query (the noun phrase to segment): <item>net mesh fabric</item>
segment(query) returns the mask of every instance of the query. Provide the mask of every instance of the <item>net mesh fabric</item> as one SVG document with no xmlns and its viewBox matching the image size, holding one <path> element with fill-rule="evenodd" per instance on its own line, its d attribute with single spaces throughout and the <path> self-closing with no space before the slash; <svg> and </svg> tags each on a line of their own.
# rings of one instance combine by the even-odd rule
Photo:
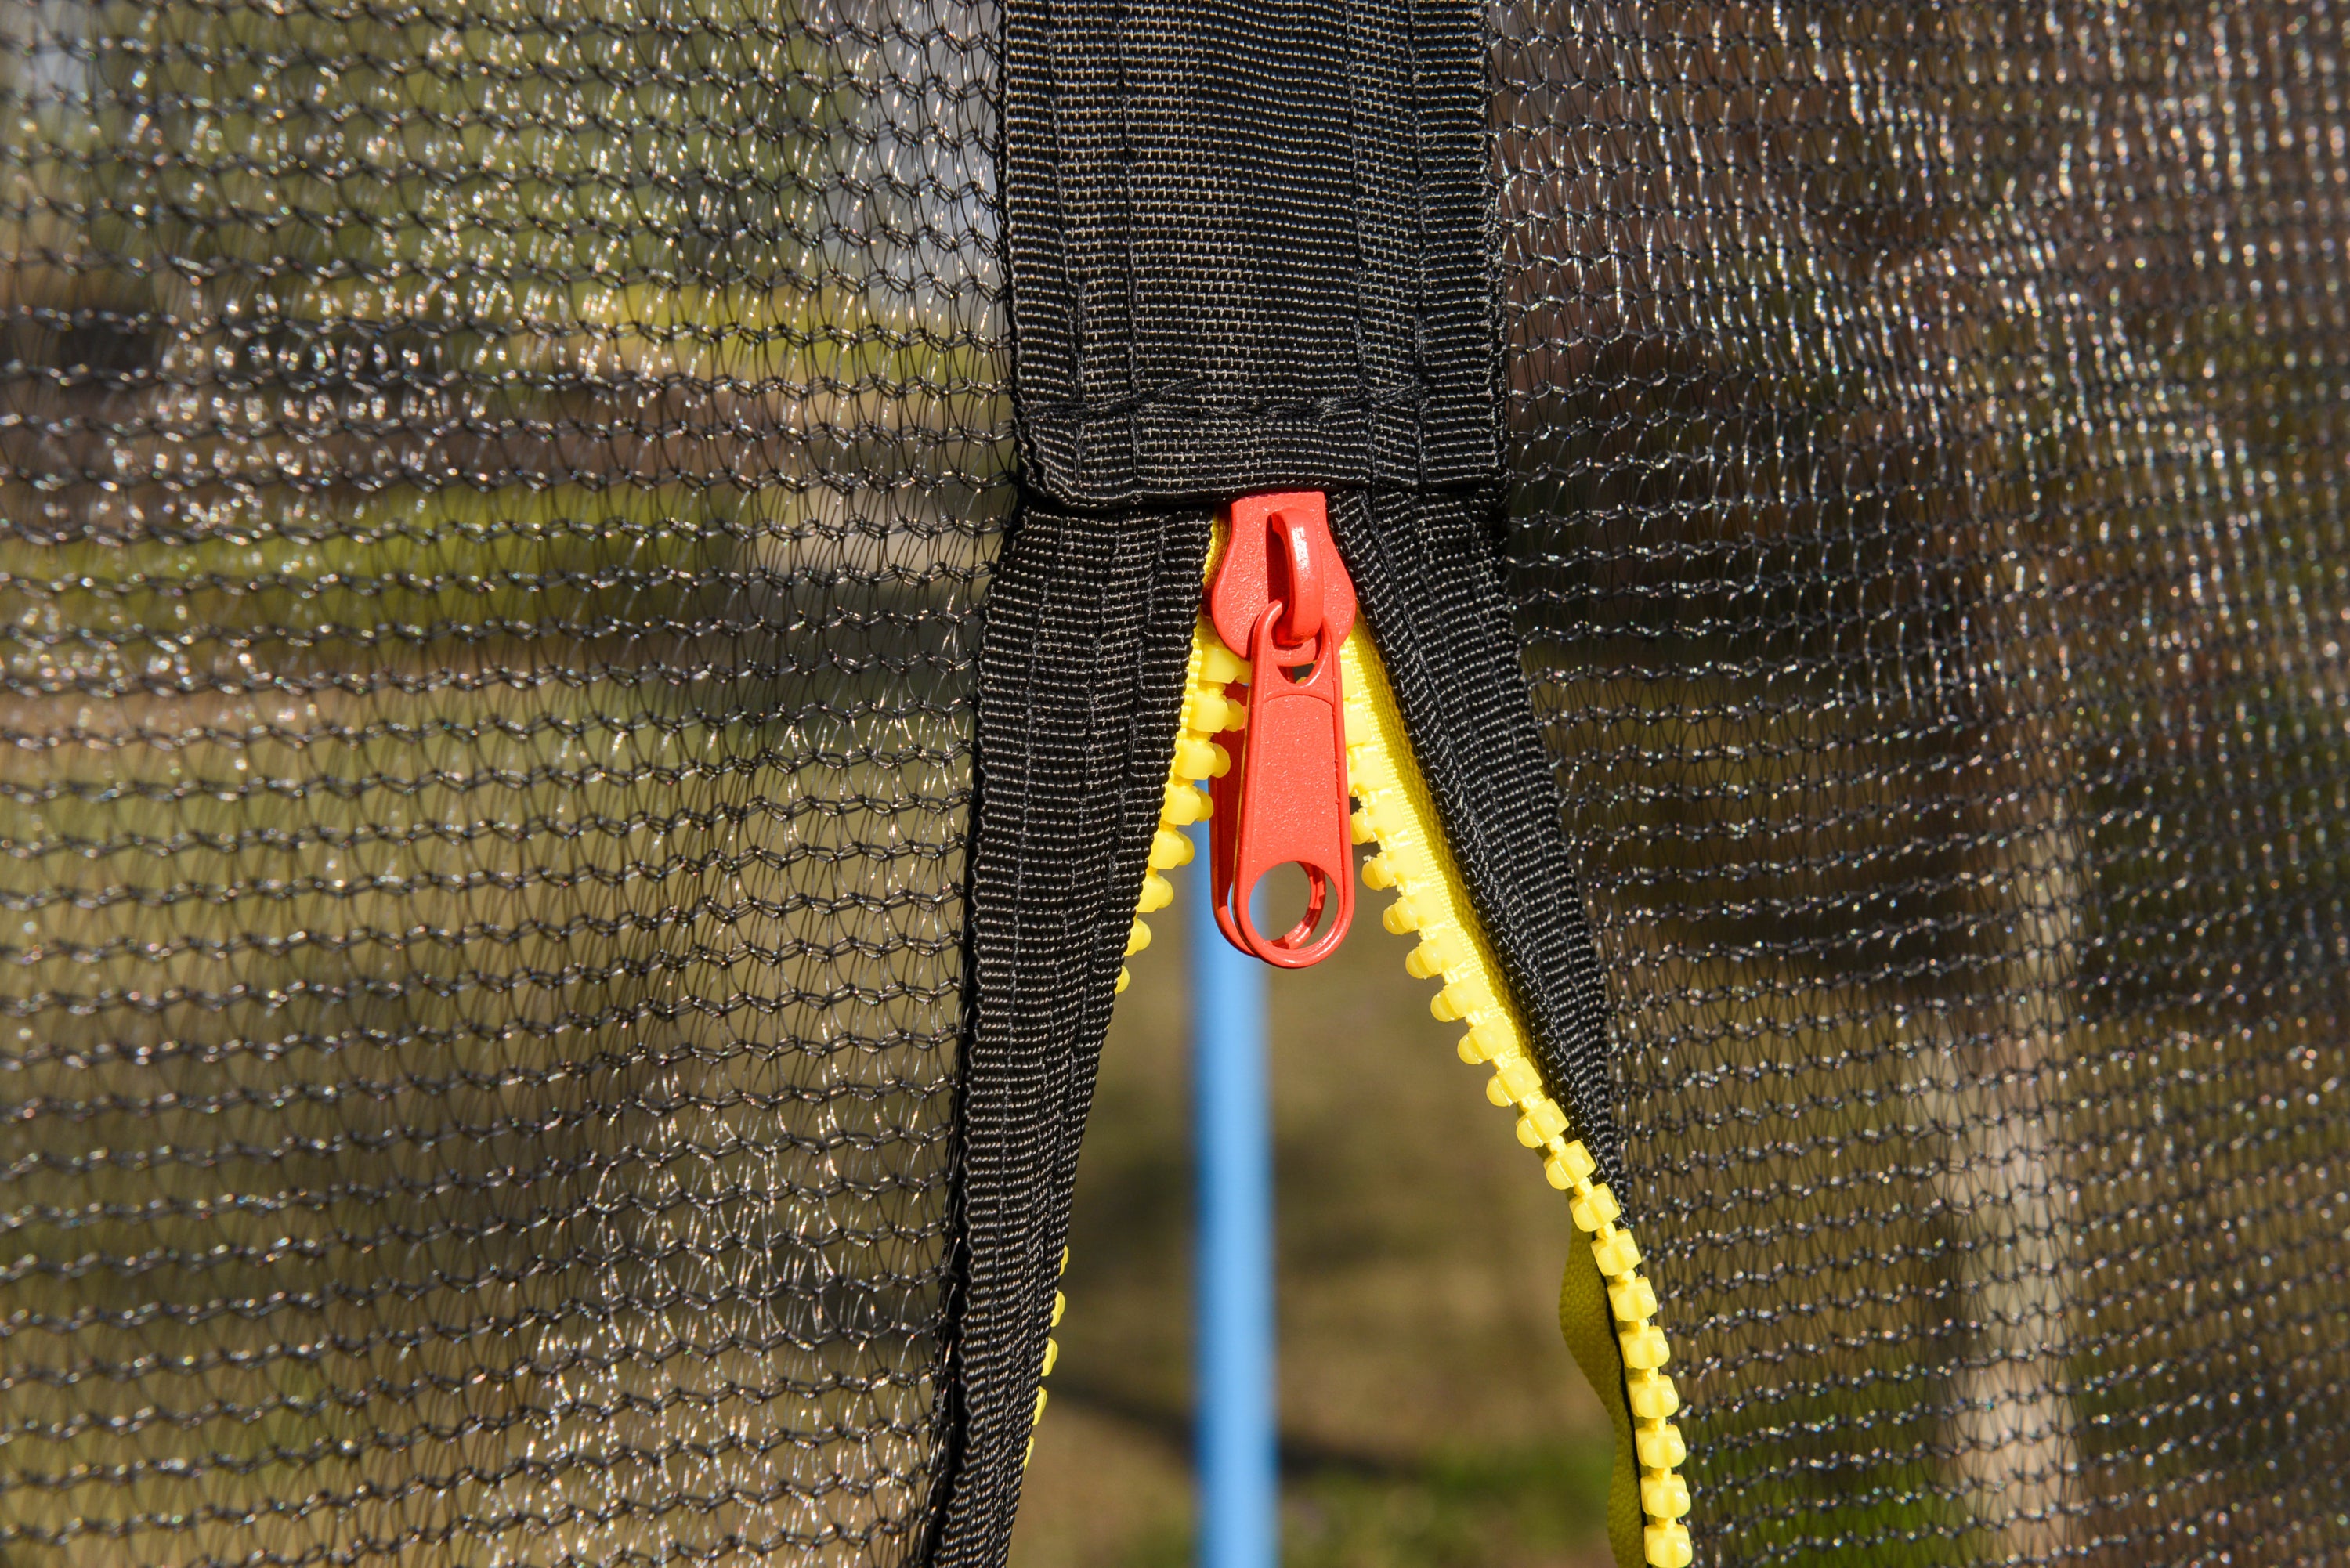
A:
<svg viewBox="0 0 2350 1568">
<path fill-rule="evenodd" d="M 895 1562 L 914 1554 L 939 1456 L 951 1114 L 976 604 L 1007 494 L 990 167 L 995 19 L 984 0 L 536 0 L 348 6 L 324 0 L 5 0 L 0 17 L 0 1562 L 46 1563 Z"/>
<path fill-rule="evenodd" d="M 1008 497 L 991 167 L 997 17 L 979 0 L 503 0 L 352 8 L 325 0 L 0 1 L 0 1562 L 645 1563 L 913 1557 L 936 1477 L 975 607 Z M 2316 5 L 1773 6 L 1499 3 L 1492 9 L 1513 478 L 1513 587 L 1610 980 L 1630 1191 L 1687 1393 L 1698 1549 L 1706 1561 L 2319 1563 L 2350 1551 L 2350 1241 L 2341 1158 L 2350 529 L 2343 467 L 2350 137 L 2339 18 Z"/>
<path fill-rule="evenodd" d="M 1684 1395 L 1700 1562 L 2316 1563 L 2350 1552 L 2350 1308 L 2343 1143 L 2349 580 L 2344 461 L 2350 326 L 2341 295 L 2350 174 L 2341 18 L 2328 6 L 2228 4 L 1762 6 L 1505 1 L 1492 12 L 1515 482 L 1510 546 L 1528 668 L 1581 851 L 1609 987 L 1632 1214 L 1650 1254 Z"/>
</svg>

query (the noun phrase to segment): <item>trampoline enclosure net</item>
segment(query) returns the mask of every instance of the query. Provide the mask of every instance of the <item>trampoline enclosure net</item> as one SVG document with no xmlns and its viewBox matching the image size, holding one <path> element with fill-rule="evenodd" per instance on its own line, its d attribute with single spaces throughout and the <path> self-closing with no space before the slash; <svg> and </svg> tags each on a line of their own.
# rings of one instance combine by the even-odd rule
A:
<svg viewBox="0 0 2350 1568">
<path fill-rule="evenodd" d="M 444 5 L 31 0 L 0 11 L 1 611 L 6 624 L 0 793 L 6 1260 L 0 1276 L 0 1562 L 38 1563 L 869 1562 L 909 1556 L 935 1469 L 973 608 L 1004 495 L 994 276 L 983 232 L 993 21 L 955 0 L 492 0 Z"/>
<path fill-rule="evenodd" d="M 949 1463 L 953 1127 L 978 614 L 1014 487 L 994 193 L 999 15 L 967 0 L 0 1 L 0 1563 L 918 1562 Z M 1508 581 L 1609 982 L 1627 1192 L 1678 1355 L 1700 1563 L 2323 1563 L 2350 1552 L 2350 1216 L 2341 1165 L 2350 522 L 2344 464 L 2350 131 L 2340 19 L 2324 5 L 1760 6 L 1500 1 L 1489 11 L 1511 482 Z"/>
<path fill-rule="evenodd" d="M 1689 1399 L 1692 1534 L 1711 1562 L 2319 1563 L 2345 1554 L 2350 1326 L 2343 1135 L 2350 533 L 2344 473 L 2350 123 L 2340 17 L 2324 5 L 1544 5 L 1499 8 L 1493 44 L 1515 484 L 1510 548 L 1528 666 L 1578 843 L 1616 1015 L 1616 1075 L 1632 1192 Z"/>
</svg>

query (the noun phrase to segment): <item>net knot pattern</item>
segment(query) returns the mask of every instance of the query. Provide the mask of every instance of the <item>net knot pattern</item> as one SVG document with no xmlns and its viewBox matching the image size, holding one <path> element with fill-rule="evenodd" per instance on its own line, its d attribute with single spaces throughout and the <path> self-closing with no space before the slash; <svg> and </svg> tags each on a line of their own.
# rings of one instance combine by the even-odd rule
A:
<svg viewBox="0 0 2350 1568">
<path fill-rule="evenodd" d="M 325 0 L 8 0 L 0 6 L 0 1562 L 203 1564 L 899 1563 L 917 1554 L 941 1452 L 951 1155 L 977 607 L 1005 510 L 1008 432 L 993 211 L 993 12 L 957 0 L 494 0 L 346 6 Z"/>
<path fill-rule="evenodd" d="M 1491 9 L 1503 286 L 1510 318 L 1513 594 L 1607 969 L 1626 1159 L 1679 1361 L 1700 1562 L 2272 1563 L 2337 1562 L 2350 1546 L 2350 1291 L 2341 1116 L 2349 937 L 2342 822 L 2350 788 L 2345 437 L 2345 49 L 2334 8 L 2262 4 L 1783 6 L 1507 3 Z"/>
</svg>

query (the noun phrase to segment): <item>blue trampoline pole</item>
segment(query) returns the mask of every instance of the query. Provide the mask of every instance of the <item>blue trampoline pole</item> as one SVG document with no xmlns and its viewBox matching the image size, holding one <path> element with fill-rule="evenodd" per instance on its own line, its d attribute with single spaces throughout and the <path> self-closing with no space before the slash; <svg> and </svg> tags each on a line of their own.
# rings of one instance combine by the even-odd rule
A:
<svg viewBox="0 0 2350 1568">
<path fill-rule="evenodd" d="M 1204 822 L 1193 830 L 1197 852 L 1186 908 L 1191 1000 L 1193 1128 L 1196 1179 L 1195 1435 L 1199 1494 L 1198 1568 L 1275 1568 L 1279 1555 L 1272 1163 L 1266 1048 L 1265 964 L 1231 947 L 1217 928 L 1208 891 L 1209 831 Z"/>
</svg>

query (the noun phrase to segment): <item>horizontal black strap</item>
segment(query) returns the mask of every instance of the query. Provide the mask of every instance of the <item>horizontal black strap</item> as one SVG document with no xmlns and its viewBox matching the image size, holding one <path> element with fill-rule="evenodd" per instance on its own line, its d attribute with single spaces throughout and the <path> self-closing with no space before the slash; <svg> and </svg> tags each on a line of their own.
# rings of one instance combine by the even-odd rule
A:
<svg viewBox="0 0 2350 1568">
<path fill-rule="evenodd" d="M 1321 0 L 1268 5 L 1260 0 L 1011 0 L 1006 12 L 1004 208 L 1025 483 L 1076 507 L 1145 504 L 1286 488 L 1420 490 L 1487 481 L 1500 471 L 1494 297 L 1488 253 L 1487 84 L 1480 8 L 1453 0 Z"/>
</svg>

